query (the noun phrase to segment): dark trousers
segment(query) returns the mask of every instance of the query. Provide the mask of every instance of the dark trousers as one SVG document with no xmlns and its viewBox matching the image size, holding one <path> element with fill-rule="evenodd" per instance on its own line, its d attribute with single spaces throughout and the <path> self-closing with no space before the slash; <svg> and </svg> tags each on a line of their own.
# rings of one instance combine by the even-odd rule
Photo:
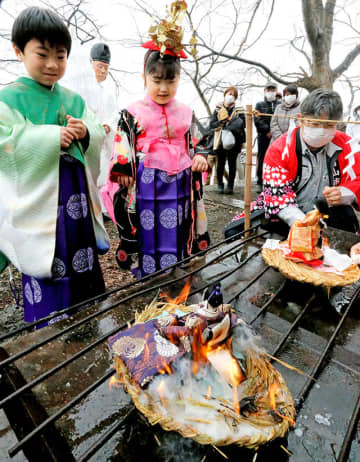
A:
<svg viewBox="0 0 360 462">
<path fill-rule="evenodd" d="M 263 165 L 265 154 L 270 143 L 270 140 L 266 135 L 258 134 L 257 140 L 258 144 L 257 163 L 257 184 L 261 185 L 262 183 L 262 175 Z"/>
<path fill-rule="evenodd" d="M 233 187 L 236 174 L 236 162 L 238 154 L 238 150 L 231 150 L 229 151 L 221 149 L 216 151 L 218 159 L 217 172 L 217 179 L 218 185 L 223 185 L 223 179 L 226 160 L 227 159 L 229 172 L 228 185 L 231 189 Z"/>
</svg>

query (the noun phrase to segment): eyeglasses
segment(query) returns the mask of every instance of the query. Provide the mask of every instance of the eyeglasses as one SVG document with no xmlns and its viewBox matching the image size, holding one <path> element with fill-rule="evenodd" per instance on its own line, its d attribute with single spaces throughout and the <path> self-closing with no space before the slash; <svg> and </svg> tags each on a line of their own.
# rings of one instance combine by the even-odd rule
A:
<svg viewBox="0 0 360 462">
<path fill-rule="evenodd" d="M 303 122 L 306 126 L 317 128 L 332 128 L 336 127 L 337 123 L 337 121 L 331 122 L 325 122 L 317 121 L 313 119 L 309 120 L 305 118 L 304 117 Z"/>
</svg>

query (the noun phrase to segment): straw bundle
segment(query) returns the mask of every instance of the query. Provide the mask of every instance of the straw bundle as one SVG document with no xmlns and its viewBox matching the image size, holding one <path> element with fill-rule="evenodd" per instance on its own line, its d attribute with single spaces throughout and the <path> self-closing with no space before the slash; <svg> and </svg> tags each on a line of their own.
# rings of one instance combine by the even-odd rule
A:
<svg viewBox="0 0 360 462">
<path fill-rule="evenodd" d="M 263 258 L 268 265 L 276 268 L 287 277 L 300 282 L 309 283 L 318 286 L 332 287 L 339 286 L 343 286 L 355 283 L 360 277 L 360 271 L 357 265 L 352 265 L 340 274 L 329 272 L 323 272 L 314 267 L 301 263 L 294 262 L 285 258 L 281 249 L 271 249 L 263 248 L 261 253 Z"/>
<path fill-rule="evenodd" d="M 190 393 L 187 388 L 180 389 L 177 399 L 164 399 L 160 402 L 158 397 L 151 393 L 148 388 L 142 389 L 131 379 L 129 372 L 121 359 L 115 354 L 115 366 L 119 380 L 125 387 L 138 410 L 144 414 L 152 425 L 159 424 L 167 431 L 176 431 L 186 438 L 192 438 L 200 444 L 208 444 L 220 446 L 235 444 L 251 448 L 255 448 L 276 438 L 284 436 L 295 418 L 295 411 L 293 399 L 283 379 L 261 351 L 257 350 L 246 352 L 246 362 L 248 374 L 248 378 L 239 388 L 239 399 L 255 395 L 256 413 L 250 413 L 247 417 L 237 413 L 231 401 L 213 393 L 210 398 L 200 395 L 194 396 L 185 396 Z M 153 303 L 136 317 L 136 323 L 145 322 L 157 316 L 164 310 L 171 314 L 177 309 L 185 312 L 191 312 L 190 308 L 184 305 L 176 305 L 160 303 Z M 269 390 L 272 385 L 276 387 L 276 401 L 277 416 L 273 413 L 269 397 Z M 193 409 L 193 414 L 180 418 L 181 411 L 187 406 Z M 211 429 L 212 425 L 217 425 L 216 429 Z M 166 379 L 172 376 L 161 376 Z"/>
</svg>

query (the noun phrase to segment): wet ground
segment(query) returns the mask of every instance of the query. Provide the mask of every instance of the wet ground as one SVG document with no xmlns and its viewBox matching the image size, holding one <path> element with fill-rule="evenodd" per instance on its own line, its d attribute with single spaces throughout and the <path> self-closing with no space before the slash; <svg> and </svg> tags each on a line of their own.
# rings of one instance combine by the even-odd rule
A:
<svg viewBox="0 0 360 462">
<path fill-rule="evenodd" d="M 233 303 L 238 315 L 249 322 L 258 314 L 263 304 L 285 283 L 280 293 L 271 304 L 267 313 L 256 320 L 254 326 L 259 334 L 261 344 L 269 353 L 273 351 L 312 295 L 316 297 L 299 325 L 276 357 L 310 374 L 339 320 L 338 315 L 329 308 L 326 291 L 286 280 L 274 268 L 267 271 L 247 289 L 249 282 L 265 267 L 259 254 L 246 263 L 246 258 L 262 248 L 263 238 L 259 238 L 235 254 L 204 269 L 193 278 L 193 287 L 201 287 L 204 281 L 214 281 L 232 269 L 233 273 L 222 282 L 226 301 L 245 290 Z M 287 440 L 275 441 L 272 445 L 261 447 L 256 462 L 289 460 L 293 462 L 335 461 L 340 449 L 360 387 L 360 308 L 357 303 L 353 308 L 338 337 L 334 348 L 325 363 L 322 371 L 298 415 L 296 428 L 291 431 Z M 111 369 L 112 361 L 106 342 L 107 336 L 156 295 L 151 291 L 147 296 L 121 304 L 75 330 L 70 329 L 75 320 L 70 319 L 7 344 L 6 349 L 11 354 L 37 342 L 69 326 L 69 331 L 47 345 L 15 363 L 28 382 L 100 338 L 105 340 L 61 371 L 33 389 L 36 399 L 51 415 Z M 173 432 L 165 432 L 159 426 L 151 427 L 135 410 L 118 431 L 90 460 L 101 462 L 114 461 L 203 462 L 226 460 L 215 448 L 202 446 Z M 57 428 L 75 457 L 79 457 L 126 414 L 131 407 L 130 398 L 121 388 L 109 390 L 107 379 L 58 421 Z M 222 239 L 222 228 L 240 208 L 243 197 L 239 187 L 234 196 L 219 196 L 211 185 L 206 191 L 209 226 L 214 241 Z M 308 378 L 276 364 L 286 380 L 294 398 L 298 396 Z M 234 447 L 220 448 L 229 460 L 253 461 L 255 452 Z M 77 315 L 75 321 L 119 301 L 120 294 L 116 294 L 100 304 Z M 360 462 L 360 432 L 358 431 L 353 442 L 349 461 Z M 344 235 L 339 237 L 339 245 L 350 248 L 352 236 Z M 13 435 L 8 431 L 9 442 L 0 436 L 0 450 L 12 446 L 10 439 Z M 206 261 L 222 253 L 235 244 L 231 244 L 207 255 Z M 167 277 L 173 279 L 184 274 L 181 269 Z M 17 460 L 25 460 L 21 454 Z"/>
</svg>

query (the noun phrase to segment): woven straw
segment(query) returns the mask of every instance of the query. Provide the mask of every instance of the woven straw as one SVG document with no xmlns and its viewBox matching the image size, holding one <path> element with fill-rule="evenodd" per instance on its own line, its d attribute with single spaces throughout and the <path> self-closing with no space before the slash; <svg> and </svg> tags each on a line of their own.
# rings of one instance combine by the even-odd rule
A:
<svg viewBox="0 0 360 462">
<path fill-rule="evenodd" d="M 234 435 L 235 431 L 229 431 L 226 438 L 218 439 L 212 437 L 196 428 L 192 423 L 179 422 L 174 414 L 164 413 L 164 410 L 147 390 L 141 388 L 133 381 L 123 361 L 115 354 L 115 366 L 119 380 L 130 395 L 137 409 L 144 414 L 152 425 L 160 424 L 163 429 L 169 431 L 176 431 L 186 438 L 192 438 L 199 443 L 223 446 L 234 444 L 254 449 L 276 438 L 285 436 L 291 424 L 289 420 L 279 418 L 280 422 L 275 423 L 274 418 L 266 412 L 272 410 L 268 397 L 268 391 L 271 384 L 276 384 L 277 389 L 281 391 L 280 396 L 276 403 L 277 409 L 281 409 L 281 414 L 294 421 L 295 417 L 294 402 L 284 380 L 280 374 L 271 364 L 261 351 L 249 351 L 246 358 L 248 378 L 243 396 L 252 396 L 256 394 L 263 397 L 256 402 L 257 407 L 266 411 L 262 415 L 245 417 L 236 415 L 231 403 L 226 403 L 231 406 L 236 419 L 236 426 L 244 424 L 252 427 L 251 435 L 244 435 L 240 438 Z M 136 317 L 136 323 L 149 321 L 164 310 L 171 313 L 178 309 L 184 312 L 191 312 L 190 308 L 183 305 L 176 305 L 153 303 Z M 221 397 L 213 398 L 218 402 Z M 222 417 L 226 426 L 226 418 Z"/>
<path fill-rule="evenodd" d="M 305 264 L 294 262 L 285 258 L 281 249 L 269 249 L 263 248 L 261 253 L 263 258 L 268 265 L 276 268 L 287 277 L 300 282 L 309 283 L 318 286 L 324 286 L 328 287 L 343 286 L 355 283 L 360 277 L 360 271 L 357 265 L 352 265 L 344 271 L 342 275 L 333 273 L 324 272 Z"/>
</svg>

